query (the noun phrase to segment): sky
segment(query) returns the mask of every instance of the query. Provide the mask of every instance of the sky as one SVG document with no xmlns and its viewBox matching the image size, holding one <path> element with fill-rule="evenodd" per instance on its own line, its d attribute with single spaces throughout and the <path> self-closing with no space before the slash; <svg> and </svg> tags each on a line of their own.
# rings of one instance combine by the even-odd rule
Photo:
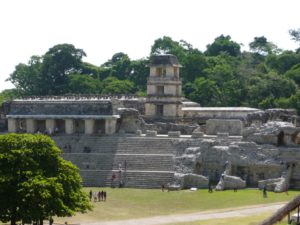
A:
<svg viewBox="0 0 300 225">
<path fill-rule="evenodd" d="M 222 34 L 231 36 L 232 40 L 242 44 L 244 49 L 248 50 L 248 45 L 255 37 L 264 36 L 280 48 L 294 50 L 298 46 L 291 40 L 288 30 L 300 28 L 300 0 L 294 0 L 1 0 L 0 8 L 0 91 L 14 87 L 10 82 L 4 82 L 14 70 L 15 66 L 20 63 L 27 63 L 32 55 L 43 55 L 50 48 L 57 44 L 67 43 L 72 44 L 77 48 L 83 49 L 87 55 L 83 60 L 98 66 L 105 62 L 118 52 L 124 52 L 132 59 L 139 59 L 148 56 L 155 40 L 164 36 L 170 36 L 174 41 L 184 40 L 202 51 L 206 50 L 206 45 L 212 43 L 216 37 Z"/>
</svg>

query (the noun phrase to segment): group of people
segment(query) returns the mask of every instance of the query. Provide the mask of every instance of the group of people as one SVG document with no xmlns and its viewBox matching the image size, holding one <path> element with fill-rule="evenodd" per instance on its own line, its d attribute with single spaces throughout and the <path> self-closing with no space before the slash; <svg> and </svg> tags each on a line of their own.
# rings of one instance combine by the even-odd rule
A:
<svg viewBox="0 0 300 225">
<path fill-rule="evenodd" d="M 102 201 L 106 201 L 107 197 L 107 195 L 106 191 L 98 191 L 100 192 L 90 190 L 89 195 L 90 201 L 95 201 L 93 202 Z"/>
</svg>

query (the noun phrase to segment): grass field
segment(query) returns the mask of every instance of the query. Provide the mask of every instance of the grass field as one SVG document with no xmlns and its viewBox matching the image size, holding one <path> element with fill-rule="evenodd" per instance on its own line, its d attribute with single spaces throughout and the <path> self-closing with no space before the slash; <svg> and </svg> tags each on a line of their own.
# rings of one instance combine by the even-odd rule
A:
<svg viewBox="0 0 300 225">
<path fill-rule="evenodd" d="M 189 213 L 210 210 L 222 209 L 261 204 L 265 204 L 277 202 L 283 202 L 291 200 L 300 193 L 299 191 L 289 191 L 289 195 L 282 193 L 279 194 L 268 192 L 268 198 L 263 198 L 261 190 L 253 189 L 239 190 L 238 192 L 228 191 L 215 192 L 211 194 L 206 191 L 208 190 L 200 190 L 193 192 L 188 190 L 169 192 L 163 192 L 157 189 L 120 189 L 102 188 L 107 191 L 108 197 L 106 202 L 97 202 L 93 203 L 94 207 L 93 211 L 86 214 L 78 214 L 70 218 L 56 218 L 55 221 L 60 222 L 68 221 L 68 223 L 79 223 L 83 221 L 88 222 L 115 220 L 130 219 L 163 215 Z M 98 191 L 101 189 L 91 188 L 94 191 Z M 211 224 L 201 221 L 201 224 Z M 87 188 L 85 189 L 87 192 L 91 189 Z M 262 221 L 260 217 L 258 221 Z"/>
<path fill-rule="evenodd" d="M 241 217 L 231 218 L 215 219 L 199 221 L 184 223 L 177 223 L 167 224 L 170 225 L 257 225 L 272 214 L 268 213 L 264 213 L 262 214 L 261 214 L 253 216 Z M 275 225 L 287 225 L 287 220 L 283 220 L 283 221 Z"/>
</svg>

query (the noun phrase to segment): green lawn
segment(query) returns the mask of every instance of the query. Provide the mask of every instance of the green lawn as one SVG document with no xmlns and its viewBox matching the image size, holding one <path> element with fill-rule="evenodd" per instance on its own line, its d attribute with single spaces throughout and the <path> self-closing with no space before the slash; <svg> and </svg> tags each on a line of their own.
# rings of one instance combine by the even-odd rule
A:
<svg viewBox="0 0 300 225">
<path fill-rule="evenodd" d="M 227 218 L 219 219 L 215 219 L 199 221 L 182 223 L 178 223 L 174 224 L 174 223 L 168 225 L 230 225 L 257 225 L 272 214 L 268 213 L 264 213 L 258 215 L 246 217 Z M 275 225 L 287 225 L 287 220 L 283 220 L 283 221 Z"/>
<path fill-rule="evenodd" d="M 117 220 L 138 218 L 172 214 L 197 212 L 207 210 L 212 210 L 228 208 L 232 208 L 253 205 L 288 201 L 300 193 L 299 191 L 289 191 L 289 196 L 284 193 L 277 194 L 269 192 L 268 194 L 268 198 L 263 198 L 261 191 L 255 189 L 239 190 L 238 192 L 228 191 L 215 192 L 210 194 L 205 190 L 200 190 L 193 192 L 188 190 L 169 192 L 161 192 L 161 190 L 155 189 L 118 189 L 104 188 L 108 194 L 107 202 L 99 202 L 93 203 L 94 207 L 93 211 L 86 214 L 77 214 L 76 216 L 69 218 L 56 218 L 55 221 L 60 222 L 68 221 L 68 223 L 76 223 L 84 221 L 87 222 L 98 221 Z M 90 188 L 84 189 L 88 192 Z M 91 188 L 94 190 L 99 190 L 101 189 Z"/>
</svg>

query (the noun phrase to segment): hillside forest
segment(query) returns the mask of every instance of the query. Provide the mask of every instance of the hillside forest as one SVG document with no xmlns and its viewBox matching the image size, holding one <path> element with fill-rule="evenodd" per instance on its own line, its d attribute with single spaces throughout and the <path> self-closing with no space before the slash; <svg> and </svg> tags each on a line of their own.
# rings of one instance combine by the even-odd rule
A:
<svg viewBox="0 0 300 225">
<path fill-rule="evenodd" d="M 82 60 L 86 55 L 83 49 L 79 49 L 71 44 L 59 44 L 52 47 L 42 56 L 33 55 L 27 63 L 18 64 L 7 79 L 15 85 L 14 89 L 5 90 L 0 93 L 0 102 L 22 96 L 28 96 L 78 94 L 134 94 L 140 96 L 146 96 L 146 85 L 149 74 L 148 62 L 154 54 L 175 54 L 182 66 L 180 74 L 183 84 L 183 96 L 204 106 L 229 106 L 233 107 L 244 106 L 264 109 L 269 108 L 296 108 L 300 113 L 300 28 L 289 31 L 291 39 L 299 44 L 299 48 L 294 50 L 285 50 L 280 48 L 263 36 L 255 37 L 249 45 L 249 51 L 241 51 L 241 44 L 236 42 L 228 35 L 220 35 L 211 43 L 207 45 L 206 50 L 202 52 L 186 41 L 182 40 L 178 41 L 166 36 L 155 40 L 152 46 L 149 55 L 142 59 L 132 60 L 126 53 L 120 52 L 116 53 L 106 62 L 100 65 L 94 65 Z"/>
</svg>

